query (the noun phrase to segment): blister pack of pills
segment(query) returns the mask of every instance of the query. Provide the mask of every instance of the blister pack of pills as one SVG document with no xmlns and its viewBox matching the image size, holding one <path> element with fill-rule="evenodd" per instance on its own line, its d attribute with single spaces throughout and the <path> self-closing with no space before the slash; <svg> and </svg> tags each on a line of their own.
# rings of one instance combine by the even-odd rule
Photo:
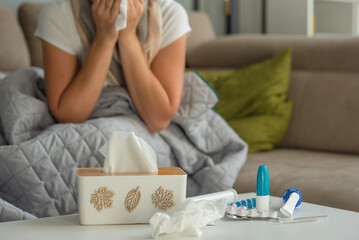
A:
<svg viewBox="0 0 359 240">
<path fill-rule="evenodd" d="M 256 207 L 255 209 L 256 203 L 255 198 L 251 198 L 253 199 L 248 199 L 236 202 L 228 205 L 226 211 L 226 216 L 232 219 L 239 220 L 250 220 L 265 221 L 269 221 L 274 222 L 280 224 L 297 223 L 310 222 L 317 222 L 325 220 L 328 216 L 314 216 L 310 217 L 290 218 L 282 218 L 278 217 L 278 211 L 266 212 L 257 212 Z"/>
</svg>

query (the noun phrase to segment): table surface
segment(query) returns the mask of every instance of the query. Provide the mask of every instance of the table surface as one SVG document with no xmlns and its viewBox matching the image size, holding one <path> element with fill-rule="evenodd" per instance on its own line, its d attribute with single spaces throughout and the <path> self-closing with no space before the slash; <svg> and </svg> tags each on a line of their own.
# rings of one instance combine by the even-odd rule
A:
<svg viewBox="0 0 359 240">
<path fill-rule="evenodd" d="M 199 238 L 183 234 L 173 234 L 161 236 L 159 239 L 228 239 L 286 239 L 297 240 L 310 239 L 343 239 L 341 240 L 359 239 L 359 213 L 307 203 L 303 203 L 294 211 L 294 218 L 302 217 L 328 215 L 327 219 L 321 222 L 307 223 L 281 224 L 277 224 L 265 221 L 240 221 L 232 220 L 226 217 L 216 221 L 214 226 L 209 226 L 202 228 L 204 234 Z M 0 223 L 0 240 L 24 239 L 29 240 L 40 240 L 45 239 L 58 240 L 89 240 L 94 239 L 98 240 L 125 239 L 152 239 L 152 231 L 150 226 L 146 224 L 128 225 L 86 226 L 81 226 L 78 222 L 78 215 L 63 216 L 23 221 Z M 277 197 L 271 197 L 270 202 L 271 210 L 278 211 L 282 204 L 282 200 Z M 255 193 L 239 194 L 239 199 L 243 199 L 255 197 Z"/>
</svg>

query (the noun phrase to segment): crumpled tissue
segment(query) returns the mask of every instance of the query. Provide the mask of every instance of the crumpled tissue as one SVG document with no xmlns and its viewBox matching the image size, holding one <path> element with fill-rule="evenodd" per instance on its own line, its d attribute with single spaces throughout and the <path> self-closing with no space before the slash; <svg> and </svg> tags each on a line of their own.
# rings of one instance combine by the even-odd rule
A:
<svg viewBox="0 0 359 240">
<path fill-rule="evenodd" d="M 154 214 L 150 220 L 150 224 L 153 229 L 152 236 L 156 239 L 163 234 L 177 233 L 184 232 L 198 237 L 202 235 L 200 228 L 212 223 L 216 220 L 223 217 L 225 212 L 226 206 L 226 200 L 222 198 L 215 201 L 211 200 L 202 200 L 195 202 L 190 199 L 185 200 L 171 216 L 167 215 L 168 214 L 157 212 L 159 213 Z"/>
<path fill-rule="evenodd" d="M 134 132 L 125 132 L 117 131 L 112 133 L 110 141 L 106 144 L 99 150 L 101 154 L 105 156 L 105 159 L 103 171 L 105 173 L 136 173 L 140 172 L 153 173 L 158 173 L 156 152 L 153 149 L 147 142 L 140 137 L 137 137 Z"/>
<path fill-rule="evenodd" d="M 117 17 L 115 21 L 115 25 L 116 31 L 119 31 L 126 28 L 127 26 L 127 0 L 122 0 L 120 4 L 119 16 Z"/>
</svg>

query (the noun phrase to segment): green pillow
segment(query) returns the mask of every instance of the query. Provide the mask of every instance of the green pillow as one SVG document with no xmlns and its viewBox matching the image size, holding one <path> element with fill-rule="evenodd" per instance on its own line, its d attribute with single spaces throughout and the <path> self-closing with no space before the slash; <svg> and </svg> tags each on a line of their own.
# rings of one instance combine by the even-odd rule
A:
<svg viewBox="0 0 359 240">
<path fill-rule="evenodd" d="M 273 149 L 278 142 L 282 139 L 286 131 L 291 116 L 292 106 L 292 102 L 287 100 L 287 93 L 289 85 L 289 78 L 291 67 L 291 51 L 288 49 L 271 58 L 261 62 L 250 65 L 234 71 L 210 72 L 197 72 L 201 77 L 209 82 L 218 93 L 220 100 L 214 108 L 229 124 L 238 134 L 244 140 L 249 144 L 249 152 L 251 153 Z"/>
</svg>

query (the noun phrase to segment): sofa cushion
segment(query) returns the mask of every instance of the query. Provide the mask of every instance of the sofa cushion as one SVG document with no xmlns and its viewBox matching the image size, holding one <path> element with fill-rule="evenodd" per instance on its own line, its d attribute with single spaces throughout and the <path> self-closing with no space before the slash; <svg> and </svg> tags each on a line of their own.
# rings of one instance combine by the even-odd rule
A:
<svg viewBox="0 0 359 240">
<path fill-rule="evenodd" d="M 286 134 L 280 146 L 284 147 L 310 149 L 328 151 L 355 153 L 359 153 L 358 142 L 359 144 L 359 107 L 358 109 L 359 96 L 358 92 L 359 86 L 359 73 L 351 72 L 330 72 L 308 71 L 294 71 L 291 76 L 291 80 L 289 92 L 289 97 L 293 102 L 293 108 L 292 117 Z"/>
<path fill-rule="evenodd" d="M 45 4 L 41 3 L 23 3 L 19 8 L 19 20 L 25 35 L 29 48 L 31 55 L 31 65 L 34 66 L 41 67 L 43 66 L 41 41 L 37 38 L 34 37 L 34 33 L 36 29 L 40 13 L 42 9 Z"/>
<path fill-rule="evenodd" d="M 303 195 L 303 201 L 318 204 L 344 209 L 355 211 L 359 211 L 359 205 L 357 200 L 359 199 L 359 177 L 358 173 L 359 165 L 359 155 L 336 154 L 325 152 L 303 150 L 283 149 L 276 149 L 272 151 L 252 154 L 249 154 L 247 161 L 239 174 L 234 187 L 239 193 L 252 192 L 256 192 L 256 176 L 259 165 L 263 164 L 268 165 L 270 186 L 270 195 L 281 197 L 285 190 L 289 188 L 296 188 L 300 190 Z"/>
<path fill-rule="evenodd" d="M 20 68 L 30 66 L 30 57 L 29 53 L 23 33 L 17 21 L 15 14 L 11 8 L 7 6 L 0 6 L 0 30 L 1 34 L 0 41 L 0 69 L 4 71 L 13 71 Z"/>
<path fill-rule="evenodd" d="M 43 3 L 35 3 L 31 2 L 22 4 L 19 8 L 19 20 L 24 32 L 28 45 L 31 55 L 31 66 L 43 67 L 42 52 L 42 48 L 40 39 L 34 37 L 34 33 L 36 30 L 39 17 L 41 11 L 45 4 Z M 188 13 L 189 21 L 192 31 L 188 38 L 187 43 L 187 52 L 210 40 L 212 40 L 216 37 L 213 26 L 207 14 L 203 12 L 197 12 L 189 11 Z"/>
</svg>

